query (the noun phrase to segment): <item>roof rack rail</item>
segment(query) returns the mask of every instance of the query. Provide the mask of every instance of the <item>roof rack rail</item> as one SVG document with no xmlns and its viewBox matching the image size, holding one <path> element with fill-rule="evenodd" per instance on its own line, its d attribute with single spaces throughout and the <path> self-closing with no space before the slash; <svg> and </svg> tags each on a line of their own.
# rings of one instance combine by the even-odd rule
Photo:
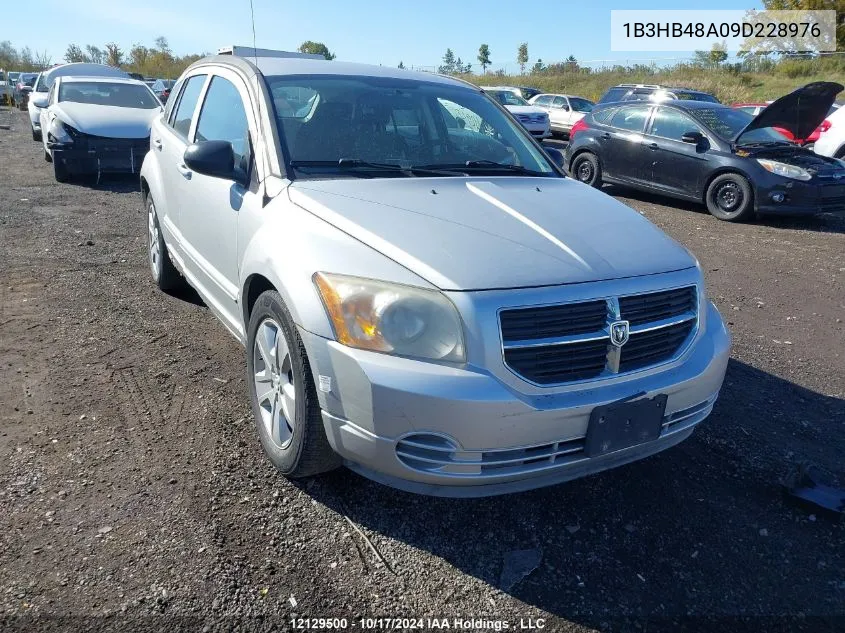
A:
<svg viewBox="0 0 845 633">
<path fill-rule="evenodd" d="M 323 55 L 267 49 L 257 48 L 246 46 L 231 45 L 219 48 L 217 52 L 218 55 L 230 55 L 247 58 L 259 57 L 286 58 L 325 59 Z"/>
<path fill-rule="evenodd" d="M 662 86 L 654 84 L 638 84 L 624 83 L 622 84 L 618 84 L 617 88 L 618 87 L 641 88 L 647 88 L 660 89 Z"/>
</svg>

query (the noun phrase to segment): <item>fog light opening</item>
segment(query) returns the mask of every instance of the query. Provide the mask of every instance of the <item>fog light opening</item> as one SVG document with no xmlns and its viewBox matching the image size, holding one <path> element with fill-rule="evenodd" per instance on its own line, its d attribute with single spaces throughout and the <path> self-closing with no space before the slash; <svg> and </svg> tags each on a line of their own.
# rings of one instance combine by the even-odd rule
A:
<svg viewBox="0 0 845 633">
<path fill-rule="evenodd" d="M 785 194 L 780 192 L 776 192 L 771 194 L 771 198 L 774 202 L 779 203 L 783 202 L 786 198 Z"/>
</svg>

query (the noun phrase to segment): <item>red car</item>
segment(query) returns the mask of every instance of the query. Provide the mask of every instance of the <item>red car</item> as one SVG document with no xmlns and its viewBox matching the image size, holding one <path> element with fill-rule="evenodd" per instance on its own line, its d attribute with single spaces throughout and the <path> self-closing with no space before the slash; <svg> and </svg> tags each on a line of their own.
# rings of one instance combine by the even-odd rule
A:
<svg viewBox="0 0 845 633">
<path fill-rule="evenodd" d="M 804 145 L 816 142 L 821 134 L 832 126 L 826 118 L 806 139 L 796 139 L 791 132 L 781 127 L 775 127 L 773 128 L 789 140 L 800 145 Z M 731 107 L 742 110 L 754 116 L 758 114 L 772 102 L 766 103 L 733 103 Z M 838 105 L 833 105 L 827 114 L 829 115 L 839 107 Z"/>
</svg>

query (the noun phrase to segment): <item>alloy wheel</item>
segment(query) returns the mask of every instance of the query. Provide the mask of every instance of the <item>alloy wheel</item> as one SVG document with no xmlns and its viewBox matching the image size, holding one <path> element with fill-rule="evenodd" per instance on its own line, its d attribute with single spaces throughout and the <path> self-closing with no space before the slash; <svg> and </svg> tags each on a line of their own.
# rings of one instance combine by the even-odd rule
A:
<svg viewBox="0 0 845 633">
<path fill-rule="evenodd" d="M 284 448 L 290 443 L 294 430 L 296 407 L 296 385 L 289 346 L 278 322 L 269 318 L 261 322 L 256 333 L 253 352 L 254 384 L 257 401 L 263 424 L 270 440 L 279 448 Z"/>
</svg>

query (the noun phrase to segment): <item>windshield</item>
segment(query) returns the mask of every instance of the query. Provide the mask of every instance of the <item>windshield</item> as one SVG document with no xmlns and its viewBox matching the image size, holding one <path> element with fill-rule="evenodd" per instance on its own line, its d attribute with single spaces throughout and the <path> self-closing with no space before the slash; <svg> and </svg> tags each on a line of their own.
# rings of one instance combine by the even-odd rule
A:
<svg viewBox="0 0 845 633">
<path fill-rule="evenodd" d="M 695 116 L 711 129 L 716 134 L 729 141 L 735 140 L 740 133 L 755 117 L 741 110 L 727 107 L 711 108 L 696 109 L 689 112 Z M 745 132 L 742 136 L 742 143 L 771 142 L 789 142 L 784 136 L 771 127 L 765 127 Z"/>
<path fill-rule="evenodd" d="M 109 106 L 146 109 L 151 109 L 159 107 L 159 102 L 146 86 L 122 83 L 73 81 L 61 83 L 58 98 L 58 102 L 71 102 Z"/>
<path fill-rule="evenodd" d="M 287 156 L 299 177 L 362 177 L 366 167 L 360 163 L 380 164 L 384 176 L 409 175 L 461 175 L 471 169 L 478 170 L 530 173 L 529 175 L 558 176 L 553 166 L 522 128 L 479 91 L 463 86 L 395 78 L 320 75 L 316 76 L 272 76 L 267 79 Z M 427 169 L 432 172 L 438 168 L 461 167 L 460 172 L 390 174 L 385 167 Z"/>
<path fill-rule="evenodd" d="M 586 99 L 575 97 L 570 97 L 569 100 L 571 106 L 574 111 L 579 112 L 591 112 L 594 106 L 592 102 Z"/>
<path fill-rule="evenodd" d="M 30 73 L 24 73 L 18 78 L 19 82 L 27 86 L 32 87 L 38 75 Z"/>
<path fill-rule="evenodd" d="M 525 106 L 530 105 L 526 100 L 514 93 L 506 90 L 486 90 L 486 92 L 499 101 L 503 106 Z"/>
</svg>

